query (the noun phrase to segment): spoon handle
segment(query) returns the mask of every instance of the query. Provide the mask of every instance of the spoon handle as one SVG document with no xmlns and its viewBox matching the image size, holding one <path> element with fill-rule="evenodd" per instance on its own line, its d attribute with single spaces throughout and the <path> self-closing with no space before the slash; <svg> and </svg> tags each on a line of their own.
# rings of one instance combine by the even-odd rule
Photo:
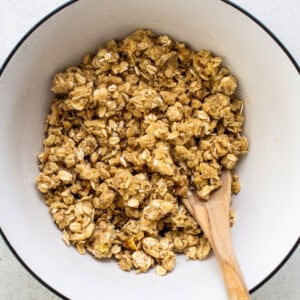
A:
<svg viewBox="0 0 300 300">
<path fill-rule="evenodd" d="M 208 213 L 209 226 L 211 227 L 211 235 L 209 239 L 218 262 L 221 269 L 224 280 L 226 285 L 229 300 L 243 300 L 250 299 L 248 291 L 242 274 L 237 260 L 234 252 L 231 238 L 229 230 L 229 220 L 227 225 L 224 218 L 218 219 L 218 215 L 214 215 L 217 211 L 211 209 Z"/>
<path fill-rule="evenodd" d="M 236 257 L 234 253 L 232 242 L 230 234 L 229 212 L 224 201 L 212 202 L 207 205 L 209 206 L 202 205 L 198 199 L 183 199 L 184 204 L 201 227 L 209 241 L 212 247 L 222 272 L 223 278 L 226 285 L 228 297 L 231 300 L 245 300 L 250 299 L 250 297 Z M 227 212 L 224 218 L 224 211 Z"/>
</svg>

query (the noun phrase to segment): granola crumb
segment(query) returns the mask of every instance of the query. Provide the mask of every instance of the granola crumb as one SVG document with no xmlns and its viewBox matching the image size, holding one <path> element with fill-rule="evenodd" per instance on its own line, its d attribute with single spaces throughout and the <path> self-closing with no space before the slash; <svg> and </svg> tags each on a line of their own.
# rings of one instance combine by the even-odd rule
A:
<svg viewBox="0 0 300 300">
<path fill-rule="evenodd" d="M 66 245 L 73 245 L 80 254 L 90 253 L 99 259 L 115 258 L 121 270 L 128 271 L 134 269 L 137 273 L 146 272 L 155 266 L 156 274 L 163 276 L 175 268 L 177 254 L 185 254 L 188 259 L 203 260 L 209 255 L 211 248 L 201 229 L 182 204 L 180 199 L 187 195 L 189 188 L 193 188 L 201 198 L 209 201 L 210 194 L 221 186 L 220 175 L 225 167 L 233 172 L 232 193 L 240 192 L 239 178 L 234 172 L 240 156 L 247 153 L 248 143 L 242 132 L 244 119 L 243 101 L 236 96 L 237 80 L 222 64 L 222 59 L 205 50 L 193 51 L 183 43 L 175 41 L 165 35 L 157 35 L 149 30 L 139 29 L 121 41 L 112 40 L 98 50 L 95 55 L 86 54 L 79 66 L 71 66 L 54 76 L 52 87 L 54 98 L 46 121 L 42 152 L 38 155 L 40 171 L 36 186 L 43 195 L 55 222 L 62 231 L 62 238 Z M 231 209 L 229 218 L 232 225 L 235 220 L 235 213 Z"/>
</svg>

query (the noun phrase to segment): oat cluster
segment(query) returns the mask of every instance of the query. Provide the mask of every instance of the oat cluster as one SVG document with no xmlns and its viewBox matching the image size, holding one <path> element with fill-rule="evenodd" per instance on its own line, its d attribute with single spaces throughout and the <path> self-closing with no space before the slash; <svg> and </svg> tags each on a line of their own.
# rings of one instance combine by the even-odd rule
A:
<svg viewBox="0 0 300 300">
<path fill-rule="evenodd" d="M 52 91 L 55 95 L 45 126 L 44 149 L 38 156 L 41 171 L 37 179 L 37 187 L 44 195 L 46 203 L 57 225 L 63 232 L 63 239 L 67 245 L 74 245 L 80 253 L 90 252 L 97 258 L 116 258 L 121 269 L 128 271 L 134 269 L 138 272 L 146 272 L 155 265 L 158 275 L 164 275 L 175 267 L 176 254 L 183 253 L 190 259 L 203 259 L 210 253 L 210 245 L 197 224 L 182 204 L 181 198 L 185 197 L 189 188 L 194 189 L 201 198 L 209 200 L 209 194 L 221 185 L 219 177 L 223 168 L 234 170 L 240 155 L 247 153 L 247 139 L 241 135 L 244 118 L 243 111 L 243 101 L 236 97 L 237 81 L 221 63 L 221 59 L 204 50 L 195 53 L 183 43 L 173 41 L 166 35 L 157 35 L 147 30 L 138 30 L 120 42 L 111 40 L 94 55 L 87 54 L 77 68 L 73 66 L 54 76 Z M 232 188 L 233 193 L 239 193 L 238 177 L 234 174 Z"/>
</svg>

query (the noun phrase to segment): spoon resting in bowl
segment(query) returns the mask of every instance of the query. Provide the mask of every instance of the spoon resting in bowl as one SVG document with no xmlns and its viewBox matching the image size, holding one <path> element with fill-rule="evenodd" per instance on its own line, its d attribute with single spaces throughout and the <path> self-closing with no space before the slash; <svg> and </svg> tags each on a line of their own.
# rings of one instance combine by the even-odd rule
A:
<svg viewBox="0 0 300 300">
<path fill-rule="evenodd" d="M 198 198 L 197 194 L 192 191 L 188 191 L 188 197 L 183 199 L 183 203 L 199 225 L 200 225 L 211 245 L 222 272 L 223 277 L 227 290 L 229 300 L 246 300 L 250 298 L 246 285 L 233 249 L 232 241 L 230 235 L 230 228 L 229 213 L 231 198 L 231 173 L 226 169 L 221 176 L 222 185 L 219 189 L 212 193 L 209 201 L 204 201 Z"/>
</svg>

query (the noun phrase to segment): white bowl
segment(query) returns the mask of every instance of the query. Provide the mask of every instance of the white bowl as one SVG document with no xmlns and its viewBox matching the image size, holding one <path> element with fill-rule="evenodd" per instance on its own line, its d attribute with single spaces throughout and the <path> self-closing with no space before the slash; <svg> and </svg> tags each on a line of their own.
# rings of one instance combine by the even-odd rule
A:
<svg viewBox="0 0 300 300">
<path fill-rule="evenodd" d="M 300 162 L 299 118 L 300 112 L 300 80 L 298 67 L 269 34 L 248 16 L 226 2 L 206 0 L 164 0 L 141 1 L 135 0 L 72 1 L 49 15 L 24 37 L 8 58 L 1 70 L 0 95 L 1 99 L 0 122 L 1 180 L 0 187 L 1 207 L 0 211 L 1 229 L 11 247 L 27 267 L 39 278 L 62 295 L 74 299 L 116 299 L 120 297 L 127 299 L 183 299 L 226 299 L 226 293 L 218 267 L 213 255 L 205 261 L 188 261 L 182 256 L 178 258 L 175 270 L 165 277 L 159 277 L 152 272 L 140 275 L 120 271 L 115 262 L 103 262 L 95 260 L 89 255 L 81 256 L 72 248 L 67 248 L 61 240 L 61 233 L 53 223 L 47 209 L 35 187 L 35 178 L 38 173 L 36 155 L 41 149 L 42 132 L 51 97 L 50 82 L 53 74 L 72 64 L 78 64 L 82 56 L 112 38 L 122 38 L 138 27 L 148 28 L 160 33 L 165 33 L 178 40 L 186 42 L 195 49 L 209 49 L 224 58 L 224 63 L 238 77 L 240 97 L 246 100 L 246 116 L 245 135 L 249 138 L 250 151 L 239 167 L 243 191 L 235 199 L 233 205 L 238 214 L 238 220 L 232 230 L 233 241 L 247 285 L 253 292 L 286 257 L 297 241 L 300 226 L 298 193 Z"/>
</svg>

